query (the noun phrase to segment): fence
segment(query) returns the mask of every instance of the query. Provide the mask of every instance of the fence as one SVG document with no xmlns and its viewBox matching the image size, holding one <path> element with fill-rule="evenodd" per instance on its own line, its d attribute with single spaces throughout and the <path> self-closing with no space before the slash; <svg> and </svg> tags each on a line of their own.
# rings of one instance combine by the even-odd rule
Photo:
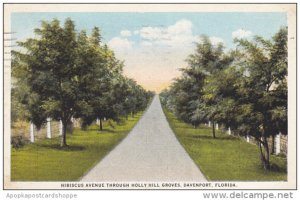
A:
<svg viewBox="0 0 300 200">
<path fill-rule="evenodd" d="M 48 118 L 47 121 L 46 125 L 42 126 L 40 130 L 36 130 L 38 129 L 34 126 L 34 124 L 27 122 L 22 122 L 22 123 L 18 128 L 14 129 L 12 129 L 12 136 L 19 135 L 21 135 L 32 142 L 34 142 L 41 139 L 58 137 L 63 134 L 62 133 L 62 125 L 61 121 L 55 121 Z M 268 138 L 268 142 L 269 146 L 272 146 L 273 141 L 274 143 L 274 153 L 278 155 L 278 154 L 282 153 L 286 155 L 287 155 L 287 148 L 288 136 L 283 135 L 281 134 L 277 134 L 274 139 L 276 140 L 274 142 L 272 137 Z M 69 129 L 73 129 L 73 127 L 80 127 L 81 121 L 80 123 L 80 119 L 76 119 L 72 118 L 71 121 L 72 123 L 70 128 L 69 126 Z M 227 132 L 227 134 L 232 135 L 233 135 L 232 131 L 230 127 L 226 130 L 225 131 L 225 127 L 216 123 L 216 130 L 222 129 L 222 130 Z M 253 138 L 255 137 L 250 136 L 240 137 L 244 139 L 249 143 L 254 144 L 257 144 L 257 141 Z M 212 127 L 211 122 L 208 122 L 207 126 Z"/>
<path fill-rule="evenodd" d="M 287 135 L 283 135 L 279 133 L 275 136 L 274 141 L 272 137 L 267 138 L 268 143 L 269 147 L 272 147 L 273 143 L 274 142 L 274 153 L 277 155 L 281 153 L 285 155 L 287 155 L 288 143 L 288 137 Z M 246 136 L 241 138 L 245 140 L 249 143 L 257 145 L 257 142 L 254 137 L 248 135 Z M 231 128 L 230 130 L 230 126 L 226 131 L 224 125 L 223 127 L 218 125 L 220 124 L 216 123 L 216 130 L 219 130 L 220 128 L 221 127 L 224 132 L 225 130 L 227 133 L 227 134 L 236 136 L 238 136 L 233 134 Z M 207 122 L 209 123 L 205 125 L 209 125 L 207 126 L 212 127 L 211 122 Z"/>
<path fill-rule="evenodd" d="M 16 125 L 11 130 L 11 136 L 21 136 L 30 141 L 31 142 L 35 142 L 35 141 L 47 138 L 53 138 L 58 137 L 62 135 L 62 131 L 63 126 L 61 121 L 57 121 L 49 119 L 48 117 L 46 125 L 43 125 L 38 131 L 34 124 L 27 121 L 20 121 L 14 124 Z M 77 128 L 81 126 L 81 122 L 80 119 L 71 118 L 71 122 L 67 127 L 67 131 L 72 132 L 73 128 L 77 126 Z"/>
<path fill-rule="evenodd" d="M 62 127 L 61 122 L 57 121 L 53 121 L 48 119 L 47 122 L 47 124 L 43 126 L 40 130 L 36 130 L 38 129 L 32 124 L 30 126 L 30 141 L 33 142 L 36 140 L 40 140 L 41 139 L 58 137 L 58 136 L 62 135 Z"/>
<path fill-rule="evenodd" d="M 62 123 L 59 121 L 52 120 L 48 117 L 46 125 L 43 125 L 38 131 L 35 125 L 29 122 L 25 121 L 19 122 L 20 123 L 16 125 L 16 127 L 11 129 L 11 134 L 12 136 L 16 136 L 20 135 L 31 142 L 35 142 L 35 141 L 47 138 L 53 138 L 58 137 L 63 134 L 62 133 Z"/>
</svg>

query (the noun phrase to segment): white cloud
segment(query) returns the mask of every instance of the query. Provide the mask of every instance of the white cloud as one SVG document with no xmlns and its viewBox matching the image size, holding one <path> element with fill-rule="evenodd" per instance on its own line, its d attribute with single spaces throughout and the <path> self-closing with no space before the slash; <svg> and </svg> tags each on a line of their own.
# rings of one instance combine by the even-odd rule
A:
<svg viewBox="0 0 300 200">
<path fill-rule="evenodd" d="M 120 33 L 121 36 L 126 37 L 130 37 L 132 35 L 131 31 L 127 30 L 122 30 Z"/>
<path fill-rule="evenodd" d="M 147 41 L 142 41 L 141 44 L 143 46 L 148 46 L 148 47 L 153 45 L 151 42 Z"/>
<path fill-rule="evenodd" d="M 144 27 L 139 31 L 139 35 L 140 35 L 142 39 L 150 41 L 156 44 L 162 45 L 173 46 L 180 46 L 185 45 L 194 41 L 195 41 L 195 37 L 193 36 L 192 31 L 193 24 L 189 20 L 183 19 L 178 21 L 173 25 L 166 27 L 157 27 L 159 26 L 150 27 L 152 26 Z"/>
<path fill-rule="evenodd" d="M 114 50 L 116 51 L 120 51 L 132 48 L 133 42 L 128 40 L 127 38 L 113 37 L 115 38 L 113 38 L 108 42 L 108 46 Z"/>
<path fill-rule="evenodd" d="M 237 30 L 233 32 L 232 33 L 232 38 L 235 38 L 240 39 L 248 37 L 252 35 L 252 32 L 248 30 L 240 29 Z"/>
<path fill-rule="evenodd" d="M 216 45 L 220 43 L 224 43 L 223 44 L 225 43 L 223 39 L 218 37 L 212 36 L 213 37 L 209 37 L 210 41 L 211 41 L 212 45 Z"/>
<path fill-rule="evenodd" d="M 193 26 L 192 22 L 188 20 L 183 19 L 178 21 L 173 25 L 168 27 L 168 31 L 170 34 L 177 35 L 188 34 L 192 34 L 192 26 Z"/>
<path fill-rule="evenodd" d="M 152 40 L 156 40 L 160 38 L 162 34 L 162 30 L 160 28 L 156 27 L 145 27 L 140 30 L 140 35 L 143 39 Z"/>
<path fill-rule="evenodd" d="M 128 76 L 138 81 L 149 89 L 159 90 L 166 86 L 171 82 L 173 78 L 179 76 L 181 72 L 177 69 L 187 66 L 185 59 L 194 51 L 195 47 L 194 42 L 199 42 L 199 36 L 193 35 L 193 25 L 191 21 L 184 19 L 182 19 L 171 25 L 163 27 L 161 26 L 149 26 L 134 30 L 125 30 L 121 31 L 119 36 L 111 39 L 108 43 L 109 47 L 114 50 L 118 59 L 125 61 L 124 73 Z M 222 38 L 211 36 L 210 39 L 213 44 L 216 44 L 220 42 L 225 43 Z M 135 36 L 129 38 L 128 33 Z"/>
</svg>

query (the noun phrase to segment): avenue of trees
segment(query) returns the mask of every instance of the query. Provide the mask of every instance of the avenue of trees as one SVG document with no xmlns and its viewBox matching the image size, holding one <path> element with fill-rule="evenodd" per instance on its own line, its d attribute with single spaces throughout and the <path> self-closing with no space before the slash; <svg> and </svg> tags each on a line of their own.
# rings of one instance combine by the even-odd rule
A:
<svg viewBox="0 0 300 200">
<path fill-rule="evenodd" d="M 260 151 L 260 157 L 263 165 L 266 170 L 270 169 L 270 148 L 266 138 L 275 137 L 278 133 L 287 134 L 287 28 L 283 27 L 269 40 L 259 36 L 255 36 L 253 40 L 239 39 L 234 40 L 237 46 L 236 49 L 226 52 L 222 43 L 214 45 L 207 36 L 201 36 L 201 41 L 196 44 L 195 52 L 187 58 L 188 67 L 180 70 L 182 70 L 182 76 L 176 79 L 168 90 L 164 90 L 160 95 L 162 104 L 169 110 L 173 112 L 179 119 L 196 127 L 201 123 L 206 123 L 211 120 L 212 126 L 212 137 L 215 138 L 215 126 L 216 122 L 226 127 L 230 127 L 234 133 L 243 136 L 248 135 L 253 137 L 257 141 Z"/>
<path fill-rule="evenodd" d="M 61 139 L 61 146 L 67 146 L 66 135 L 67 126 L 72 117 L 81 119 L 83 128 L 89 125 L 98 118 L 100 121 L 100 130 L 102 130 L 102 121 L 104 118 L 118 121 L 123 117 L 134 114 L 146 108 L 150 98 L 153 96 L 153 92 L 146 91 L 133 80 L 126 77 L 122 74 L 123 67 L 123 63 L 114 56 L 114 52 L 108 48 L 108 46 L 102 42 L 101 34 L 99 28 L 95 27 L 92 31 L 89 37 L 85 31 L 76 32 L 74 22 L 70 19 L 66 19 L 63 26 L 55 19 L 49 22 L 43 21 L 40 28 L 35 29 L 35 37 L 18 43 L 21 50 L 13 52 L 12 67 L 12 80 L 13 80 L 11 93 L 12 99 L 12 123 L 17 120 L 29 120 L 39 129 L 46 123 L 46 119 L 49 117 L 55 120 L 61 120 L 63 125 L 63 131 Z"/>
</svg>

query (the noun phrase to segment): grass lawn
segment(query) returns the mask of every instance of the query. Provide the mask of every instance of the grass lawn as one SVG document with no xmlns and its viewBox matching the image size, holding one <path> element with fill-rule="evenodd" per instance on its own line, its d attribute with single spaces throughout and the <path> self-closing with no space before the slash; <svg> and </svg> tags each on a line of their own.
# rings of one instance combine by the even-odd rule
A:
<svg viewBox="0 0 300 200">
<path fill-rule="evenodd" d="M 250 144 L 243 140 L 218 131 L 217 130 L 216 139 L 212 138 L 212 129 L 201 125 L 199 128 L 195 129 L 191 126 L 176 119 L 174 114 L 164 109 L 165 114 L 171 127 L 175 133 L 176 136 L 187 152 L 204 174 L 208 180 L 247 180 L 252 181 L 256 180 L 265 181 L 287 181 L 287 163 L 286 158 L 271 155 L 272 171 L 265 171 L 260 164 L 259 151 L 258 147 L 256 145 Z"/>
<path fill-rule="evenodd" d="M 127 135 L 137 122 L 144 112 L 140 112 L 133 117 L 129 117 L 124 123 L 115 126 L 115 130 L 104 123 L 104 130 L 101 132 L 98 131 L 99 127 L 95 125 L 90 126 L 86 132 L 75 128 L 73 134 L 68 134 L 67 138 L 68 148 L 62 150 L 59 146 L 61 138 L 45 139 L 32 144 L 28 144 L 19 149 L 12 148 L 11 153 L 11 181 L 68 181 L 77 180 L 87 172 L 96 164 L 110 151 Z"/>
</svg>

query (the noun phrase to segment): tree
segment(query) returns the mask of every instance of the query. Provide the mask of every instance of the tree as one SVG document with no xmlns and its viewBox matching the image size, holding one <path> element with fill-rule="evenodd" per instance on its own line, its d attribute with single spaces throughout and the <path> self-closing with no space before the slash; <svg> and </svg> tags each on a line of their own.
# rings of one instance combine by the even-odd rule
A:
<svg viewBox="0 0 300 200">
<path fill-rule="evenodd" d="M 214 121 L 220 122 L 231 128 L 240 135 L 252 135 L 256 140 L 259 147 L 261 160 L 263 165 L 266 170 L 270 169 L 270 152 L 267 138 L 274 137 L 280 132 L 287 135 L 287 28 L 281 28 L 270 41 L 258 36 L 252 41 L 241 39 L 235 41 L 238 45 L 237 49 L 227 54 L 224 54 L 222 45 L 212 45 L 208 38 L 204 36 L 201 41 L 197 46 L 195 53 L 191 55 L 188 59 L 189 66 L 183 70 L 182 77 L 176 79 L 169 89 L 162 92 L 161 97 L 162 103 L 168 108 L 176 114 L 179 118 L 189 122 L 200 122 L 205 119 L 209 119 L 213 121 L 213 135 L 215 138 Z"/>
<path fill-rule="evenodd" d="M 23 76 L 26 76 L 26 63 L 22 62 L 18 57 L 15 52 L 12 52 L 12 76 L 11 97 L 11 125 L 14 126 L 14 123 L 19 120 L 25 119 L 26 120 L 31 120 L 30 114 L 28 110 L 29 104 L 30 101 L 29 100 L 31 96 L 29 94 L 28 96 L 29 90 L 29 89 L 27 85 L 26 79 L 23 78 Z"/>
<path fill-rule="evenodd" d="M 286 85 L 287 67 L 287 28 L 281 28 L 278 33 L 276 33 L 272 40 L 266 40 L 258 36 L 252 42 L 245 40 L 236 40 L 240 48 L 239 49 L 243 56 L 243 63 L 244 75 L 239 84 L 239 97 L 236 101 L 239 107 L 242 112 L 237 114 L 240 132 L 254 137 L 258 143 L 261 155 L 261 160 L 263 165 L 266 170 L 270 169 L 270 152 L 267 140 L 268 137 L 273 136 L 281 132 L 287 135 L 287 89 Z"/>
<path fill-rule="evenodd" d="M 183 72 L 182 77 L 175 80 L 166 96 L 169 98 L 174 99 L 168 102 L 174 105 L 172 106 L 177 117 L 188 123 L 191 123 L 194 127 L 207 120 L 211 120 L 213 125 L 212 132 L 215 139 L 215 122 L 217 119 L 217 115 L 220 109 L 218 105 L 219 99 L 222 97 L 211 94 L 211 89 L 213 88 L 209 83 L 225 68 L 229 66 L 233 59 L 223 53 L 223 45 L 220 43 L 214 46 L 206 35 L 200 37 L 200 42 L 196 44 L 196 48 L 195 53 L 191 54 L 187 59 L 188 67 L 180 70 Z"/>
<path fill-rule="evenodd" d="M 77 117 L 81 117 L 83 121 L 82 126 L 85 127 L 91 124 L 95 119 L 100 118 L 101 122 L 100 125 L 100 130 L 102 130 L 102 118 L 105 113 L 105 109 L 107 109 L 105 104 L 106 100 L 106 96 L 108 92 L 111 88 L 110 83 L 109 69 L 106 62 L 105 53 L 101 45 L 101 38 L 99 29 L 95 27 L 92 32 L 90 39 L 83 30 L 78 37 L 78 54 L 77 63 L 81 75 L 79 81 L 80 94 L 80 98 L 86 105 L 81 107 L 80 112 L 78 112 Z"/>
<path fill-rule="evenodd" d="M 84 127 L 91 124 L 94 120 L 99 119 L 100 122 L 98 130 L 103 131 L 103 124 L 102 122 L 104 118 L 114 120 L 119 122 L 122 116 L 126 117 L 130 114 L 134 115 L 139 110 L 144 109 L 149 99 L 146 99 L 146 91 L 133 80 L 125 77 L 122 75 L 123 63 L 117 59 L 112 51 L 105 45 L 101 45 L 99 29 L 95 28 L 94 27 L 92 35 L 88 41 L 86 36 L 81 39 L 79 43 L 82 49 L 89 49 L 89 51 L 79 51 L 83 52 L 79 57 L 79 64 L 85 73 L 87 69 L 92 71 L 83 77 L 85 77 L 80 82 L 81 88 L 84 88 L 81 93 L 83 97 L 87 99 L 86 101 L 92 110 L 83 110 L 78 116 L 82 118 Z"/>
<path fill-rule="evenodd" d="M 85 31 L 81 31 L 78 35 L 75 31 L 75 26 L 72 20 L 66 19 L 63 28 L 58 20 L 55 19 L 50 22 L 43 21 L 40 28 L 35 29 L 36 37 L 27 39 L 25 42 L 18 42 L 23 51 L 13 51 L 13 76 L 15 80 L 12 99 L 15 105 L 22 105 L 24 109 L 23 116 L 28 112 L 28 118 L 36 125 L 38 129 L 46 122 L 47 117 L 57 120 L 61 120 L 63 125 L 63 132 L 61 142 L 62 147 L 67 146 L 66 137 L 66 131 L 67 125 L 72 117 L 82 118 L 84 127 L 90 124 L 96 119 L 100 118 L 100 130 L 102 130 L 102 119 L 106 118 L 109 119 L 119 120 L 121 116 L 128 115 L 129 112 L 133 114 L 139 110 L 144 108 L 150 98 L 145 90 L 134 81 L 126 78 L 122 75 L 123 62 L 118 60 L 113 53 L 107 46 L 102 44 L 100 30 L 98 27 L 93 28 L 91 36 L 89 38 Z M 14 119 L 20 117 L 20 112 L 14 110 L 13 115 Z"/>
<path fill-rule="evenodd" d="M 74 22 L 67 18 L 63 27 L 61 27 L 59 21 L 55 19 L 50 22 L 43 21 L 41 26 L 42 27 L 34 30 L 38 37 L 28 39 L 24 42 L 19 42 L 20 46 L 27 50 L 27 53 L 16 52 L 16 54 L 26 65 L 26 76 L 25 76 L 30 93 L 32 103 L 28 102 L 29 106 L 28 107 L 33 123 L 38 126 L 42 125 L 45 121 L 45 116 L 53 118 L 57 120 L 61 120 L 63 125 L 63 133 L 61 141 L 61 146 L 66 146 L 66 131 L 67 125 L 71 118 L 76 112 L 81 102 L 78 101 L 78 96 L 79 92 L 78 87 L 78 78 L 79 76 L 76 63 L 77 51 L 77 46 Z"/>
<path fill-rule="evenodd" d="M 201 42 L 197 43 L 195 53 L 189 56 L 188 60 L 189 67 L 185 70 L 190 76 L 195 74 L 195 78 L 199 79 L 198 83 L 201 83 L 201 87 L 196 92 L 201 95 L 201 96 L 194 100 L 194 104 L 196 109 L 194 107 L 193 118 L 196 119 L 204 119 L 206 118 L 212 121 L 212 128 L 213 138 L 215 138 L 215 123 L 221 119 L 218 116 L 222 109 L 219 104 L 222 98 L 222 96 L 215 93 L 215 85 L 210 83 L 223 72 L 221 71 L 229 66 L 233 60 L 233 56 L 224 54 L 224 47 L 222 43 L 218 43 L 217 45 L 213 45 L 210 40 L 207 36 L 203 35 L 201 38 Z"/>
<path fill-rule="evenodd" d="M 219 122 L 232 129 L 237 129 L 238 125 L 236 121 L 236 113 L 240 111 L 237 108 L 237 99 L 240 98 L 238 93 L 239 87 L 239 82 L 243 75 L 243 71 L 238 69 L 236 65 L 231 66 L 226 68 L 221 71 L 217 74 L 208 78 L 207 84 L 205 85 L 204 90 L 205 91 L 204 98 L 208 100 L 204 102 L 211 101 L 215 102 L 216 111 L 215 112 L 215 117 Z"/>
<path fill-rule="evenodd" d="M 170 90 L 170 95 L 174 98 L 173 102 L 174 106 L 174 112 L 177 117 L 187 123 L 189 123 L 195 126 L 198 124 L 193 124 L 193 122 L 190 117 L 193 110 L 193 109 L 190 105 L 193 100 L 198 99 L 196 98 L 198 97 L 193 95 L 197 95 L 197 91 L 198 89 L 196 84 L 191 78 L 187 76 L 183 76 L 183 77 L 176 79 Z"/>
</svg>

